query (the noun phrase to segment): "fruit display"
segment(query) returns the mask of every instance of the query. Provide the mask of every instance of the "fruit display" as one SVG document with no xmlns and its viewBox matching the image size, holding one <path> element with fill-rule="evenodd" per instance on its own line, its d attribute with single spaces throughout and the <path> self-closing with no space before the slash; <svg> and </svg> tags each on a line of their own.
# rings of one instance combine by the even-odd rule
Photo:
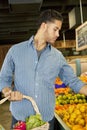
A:
<svg viewBox="0 0 87 130">
<path fill-rule="evenodd" d="M 74 94 L 75 93 L 71 93 L 67 94 L 62 94 L 61 96 L 61 94 L 56 97 L 56 104 L 60 105 L 59 104 L 61 105 L 68 104 L 73 104 L 82 103 L 86 103 L 86 96 L 83 94 L 78 94 L 80 93 Z"/>
<path fill-rule="evenodd" d="M 59 88 L 61 90 L 57 90 L 58 88 L 55 88 L 55 98 L 56 102 L 55 107 L 55 112 L 62 120 L 70 129 L 71 130 L 87 130 L 87 97 L 83 94 L 78 93 L 74 93 L 70 88 L 66 86 L 65 88 Z M 86 74 L 85 78 L 81 78 L 85 76 L 81 75 L 79 78 L 84 82 L 87 82 L 86 79 L 87 75 Z M 67 93 L 66 91 L 67 89 Z M 65 89 L 65 92 L 64 90 Z"/>
</svg>

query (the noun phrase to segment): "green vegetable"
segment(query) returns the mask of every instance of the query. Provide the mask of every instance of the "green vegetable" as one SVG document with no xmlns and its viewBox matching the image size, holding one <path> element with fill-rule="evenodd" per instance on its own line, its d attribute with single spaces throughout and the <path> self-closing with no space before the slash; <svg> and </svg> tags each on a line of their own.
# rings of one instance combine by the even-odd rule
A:
<svg viewBox="0 0 87 130">
<path fill-rule="evenodd" d="M 26 130 L 30 130 L 34 128 L 38 127 L 46 123 L 42 120 L 42 119 L 40 114 L 35 114 L 37 115 L 31 115 L 30 117 L 26 118 Z"/>
</svg>

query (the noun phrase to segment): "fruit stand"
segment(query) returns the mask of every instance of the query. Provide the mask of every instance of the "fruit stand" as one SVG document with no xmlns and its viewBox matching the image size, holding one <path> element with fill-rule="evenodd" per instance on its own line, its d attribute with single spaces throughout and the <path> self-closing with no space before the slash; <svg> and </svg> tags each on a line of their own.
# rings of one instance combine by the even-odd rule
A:
<svg viewBox="0 0 87 130">
<path fill-rule="evenodd" d="M 77 93 L 77 94 L 75 93 L 67 86 L 64 87 L 64 83 L 58 78 L 59 79 L 56 79 L 55 87 L 55 91 L 56 99 L 55 97 L 56 102 L 55 107 L 55 116 L 58 122 L 59 127 L 61 127 L 58 129 L 63 130 L 77 130 L 75 129 L 83 130 L 87 130 L 87 97 L 85 95 Z M 87 75 L 82 75 L 79 77 L 82 81 L 87 83 Z M 63 88 L 62 86 L 63 83 Z"/>
</svg>

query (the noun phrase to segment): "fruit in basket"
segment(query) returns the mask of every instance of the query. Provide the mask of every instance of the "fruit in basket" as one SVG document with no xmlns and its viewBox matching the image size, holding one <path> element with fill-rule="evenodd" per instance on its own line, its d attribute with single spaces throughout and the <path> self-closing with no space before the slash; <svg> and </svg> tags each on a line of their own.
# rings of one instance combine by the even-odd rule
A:
<svg viewBox="0 0 87 130">
<path fill-rule="evenodd" d="M 37 115 L 31 115 L 30 117 L 26 118 L 26 130 L 30 130 L 37 127 L 41 126 L 47 122 L 45 122 L 43 121 L 40 114 L 35 114 Z"/>
<path fill-rule="evenodd" d="M 22 121 L 18 121 L 13 128 L 13 130 L 26 130 L 26 123 Z"/>
</svg>

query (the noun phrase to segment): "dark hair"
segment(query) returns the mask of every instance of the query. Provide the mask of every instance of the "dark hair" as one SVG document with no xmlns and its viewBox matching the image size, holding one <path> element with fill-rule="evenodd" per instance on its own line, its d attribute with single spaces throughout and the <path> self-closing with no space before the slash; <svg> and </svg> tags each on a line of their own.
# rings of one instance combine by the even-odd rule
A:
<svg viewBox="0 0 87 130">
<path fill-rule="evenodd" d="M 63 17 L 62 16 L 58 11 L 51 9 L 46 9 L 48 10 L 44 10 L 43 13 L 42 11 L 38 19 L 38 20 L 37 24 L 39 28 L 42 22 L 46 22 L 44 23 L 48 22 L 53 22 L 54 20 L 58 20 L 63 21 Z"/>
</svg>

